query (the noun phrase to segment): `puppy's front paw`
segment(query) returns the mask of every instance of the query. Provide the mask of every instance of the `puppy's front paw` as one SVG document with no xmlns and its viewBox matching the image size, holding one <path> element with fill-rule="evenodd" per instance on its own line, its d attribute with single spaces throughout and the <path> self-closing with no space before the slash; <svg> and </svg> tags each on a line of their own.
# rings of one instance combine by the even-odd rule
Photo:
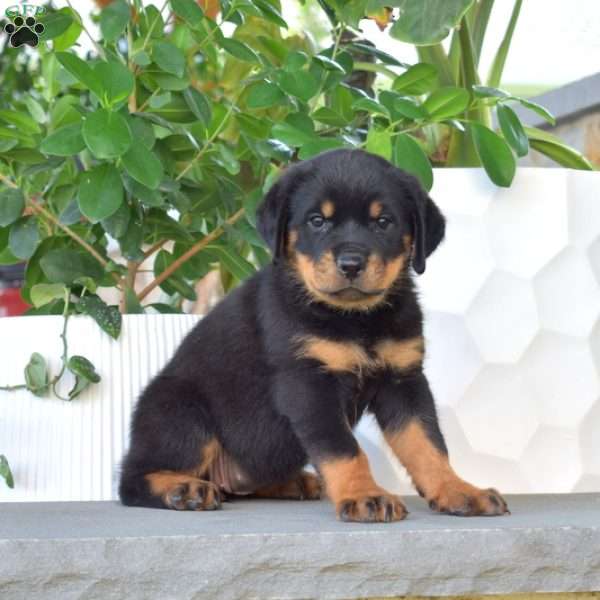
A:
<svg viewBox="0 0 600 600">
<path fill-rule="evenodd" d="M 499 492 L 493 488 L 481 489 L 462 481 L 458 480 L 443 485 L 434 497 L 428 498 L 429 506 L 432 510 L 451 515 L 460 516 L 498 516 L 510 512 L 505 501 Z"/>
<path fill-rule="evenodd" d="M 180 483 L 168 491 L 164 496 L 164 501 L 168 508 L 179 510 L 215 510 L 221 507 L 220 493 L 217 487 L 213 483 L 195 478 L 190 478 L 189 481 Z"/>
<path fill-rule="evenodd" d="M 349 522 L 389 522 L 401 520 L 405 518 L 408 512 L 398 496 L 386 493 L 383 493 L 378 495 L 374 495 L 342 500 L 336 504 L 336 512 L 339 520 Z"/>
</svg>

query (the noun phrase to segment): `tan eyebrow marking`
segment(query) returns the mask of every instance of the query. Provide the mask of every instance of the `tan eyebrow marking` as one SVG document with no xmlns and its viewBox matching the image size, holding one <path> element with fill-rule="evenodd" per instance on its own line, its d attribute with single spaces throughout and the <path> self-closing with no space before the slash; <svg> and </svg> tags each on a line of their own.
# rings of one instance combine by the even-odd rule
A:
<svg viewBox="0 0 600 600">
<path fill-rule="evenodd" d="M 372 201 L 369 208 L 369 213 L 370 217 L 374 219 L 378 218 L 381 214 L 383 210 L 383 206 L 381 202 L 377 201 Z"/>
<path fill-rule="evenodd" d="M 325 218 L 331 218 L 333 215 L 335 211 L 335 207 L 332 201 L 330 200 L 325 200 L 321 205 L 321 211 L 322 213 Z"/>
</svg>

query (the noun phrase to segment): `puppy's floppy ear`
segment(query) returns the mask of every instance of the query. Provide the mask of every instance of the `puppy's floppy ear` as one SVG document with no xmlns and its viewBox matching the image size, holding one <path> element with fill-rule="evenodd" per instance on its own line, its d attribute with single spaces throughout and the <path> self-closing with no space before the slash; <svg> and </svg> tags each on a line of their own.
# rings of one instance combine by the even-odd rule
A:
<svg viewBox="0 0 600 600">
<path fill-rule="evenodd" d="M 270 188 L 256 213 L 257 229 L 271 250 L 275 263 L 285 252 L 287 226 L 289 215 L 289 206 L 290 196 L 300 183 L 305 173 L 304 166 L 300 163 L 287 168 L 284 173 Z"/>
<path fill-rule="evenodd" d="M 417 274 L 422 274 L 425 270 L 426 259 L 437 247 L 444 238 L 445 230 L 445 219 L 441 212 L 415 177 L 403 173 L 405 191 L 413 199 L 413 242 L 414 246 L 412 260 L 412 266 Z"/>
</svg>

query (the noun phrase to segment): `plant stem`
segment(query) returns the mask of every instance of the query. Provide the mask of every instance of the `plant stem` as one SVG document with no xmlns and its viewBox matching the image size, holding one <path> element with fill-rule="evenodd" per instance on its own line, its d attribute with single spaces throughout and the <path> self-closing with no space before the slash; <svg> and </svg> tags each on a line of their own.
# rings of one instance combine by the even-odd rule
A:
<svg viewBox="0 0 600 600">
<path fill-rule="evenodd" d="M 161 240 L 157 242 L 144 252 L 144 261 L 148 258 L 162 247 L 168 240 L 164 239 L 166 240 Z"/>
<path fill-rule="evenodd" d="M 235 107 L 235 101 L 232 103 L 224 117 L 213 133 L 206 142 L 204 146 L 198 152 L 195 157 L 191 159 L 187 165 L 178 175 L 175 179 L 175 181 L 179 181 L 206 152 L 210 147 L 210 146 L 222 131 L 226 122 L 227 122 Z"/>
<path fill-rule="evenodd" d="M 150 26 L 148 32 L 145 37 L 144 42 L 140 50 L 140 52 L 144 51 L 154 30 L 155 27 L 159 20 L 158 16 L 154 20 Z M 169 0 L 165 0 L 165 1 L 159 12 L 159 15 L 163 15 L 162 14 L 168 4 Z"/>
<path fill-rule="evenodd" d="M 102 47 L 94 38 L 90 33 L 80 16 L 80 21 L 83 29 L 87 36 L 90 40 L 94 46 L 96 50 L 103 60 L 107 60 L 106 53 Z M 73 7 L 70 0 L 66 0 L 67 4 L 72 11 L 79 16 L 79 14 Z"/>
<path fill-rule="evenodd" d="M 69 314 L 68 309 L 69 311 L 70 290 L 65 287 L 65 296 L 64 301 L 65 303 L 63 311 L 63 329 L 60 336 L 63 343 L 63 352 L 61 358 L 62 364 L 59 372 L 50 383 L 54 395 L 58 398 L 65 401 L 69 401 L 69 398 L 62 397 L 57 391 L 56 387 L 59 381 L 62 377 L 66 369 L 68 360 L 67 328 L 68 324 Z"/>
<path fill-rule="evenodd" d="M 42 215 L 65 233 L 85 249 L 106 269 L 110 262 L 105 259 L 87 242 L 67 226 L 62 223 L 51 213 L 31 199 L 26 202 L 35 212 Z M 113 273 L 113 277 L 118 283 L 119 279 L 117 275 Z"/>
<path fill-rule="evenodd" d="M 6 185 L 14 189 L 18 189 L 18 186 L 8 178 L 1 173 L 0 174 L 0 181 L 1 181 Z"/>
<path fill-rule="evenodd" d="M 126 290 L 130 288 L 135 291 L 135 281 L 137 276 L 138 268 L 140 264 L 139 262 L 131 260 L 127 262 L 127 274 L 123 281 L 123 288 L 121 300 L 120 305 L 120 311 L 123 315 L 126 311 Z"/>
<path fill-rule="evenodd" d="M 142 290 L 138 295 L 138 300 L 141 301 L 153 290 L 169 277 L 182 265 L 202 250 L 209 244 L 219 238 L 225 231 L 225 226 L 231 226 L 244 215 L 245 209 L 241 208 L 224 222 L 223 224 L 214 230 L 199 241 L 177 259 L 155 279 Z"/>
</svg>

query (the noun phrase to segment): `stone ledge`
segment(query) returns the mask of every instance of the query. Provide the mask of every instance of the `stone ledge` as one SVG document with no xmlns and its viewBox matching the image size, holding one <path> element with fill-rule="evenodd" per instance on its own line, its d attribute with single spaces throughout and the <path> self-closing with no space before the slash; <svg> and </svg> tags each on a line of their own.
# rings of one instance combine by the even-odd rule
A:
<svg viewBox="0 0 600 600">
<path fill-rule="evenodd" d="M 431 514 L 419 498 L 407 498 L 410 515 L 406 521 L 392 524 L 348 524 L 335 521 L 329 502 L 244 500 L 227 503 L 222 511 L 207 513 L 180 513 L 163 510 L 125 508 L 113 502 L 0 504 L 0 596 L 3 600 L 22 599 L 168 599 L 322 598 L 341 599 L 411 595 L 430 596 L 548 592 L 600 591 L 600 494 L 509 496 L 512 515 L 498 518 L 460 518 Z"/>
</svg>

